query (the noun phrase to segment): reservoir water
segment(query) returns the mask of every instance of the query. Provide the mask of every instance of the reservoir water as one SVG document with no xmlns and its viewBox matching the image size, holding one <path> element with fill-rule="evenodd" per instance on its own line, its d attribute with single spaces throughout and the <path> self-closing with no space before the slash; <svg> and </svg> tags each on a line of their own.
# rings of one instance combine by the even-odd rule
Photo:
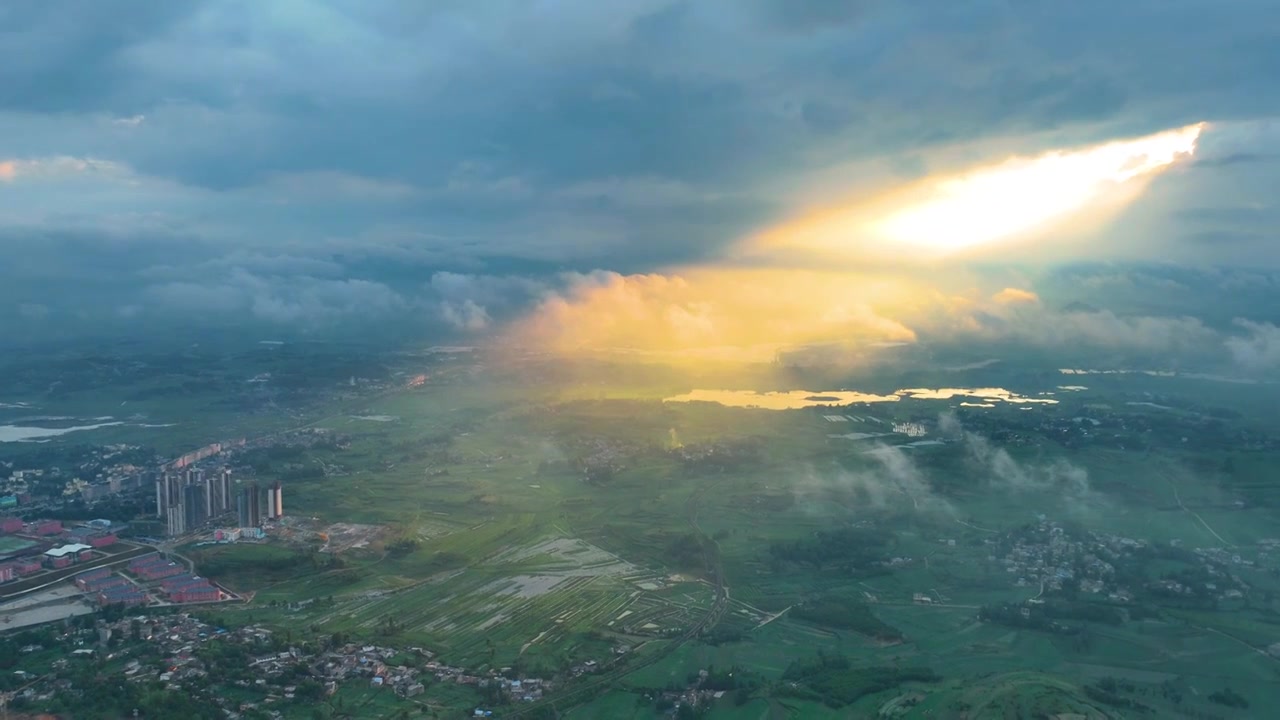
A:
<svg viewBox="0 0 1280 720">
<path fill-rule="evenodd" d="M 664 402 L 714 402 L 725 406 L 777 410 L 797 409 L 809 407 L 846 405 L 853 403 L 872 403 L 897 402 L 906 399 L 929 400 L 947 400 L 959 398 L 974 398 L 985 402 L 968 404 L 972 406 L 988 407 L 999 403 L 1022 404 L 1057 404 L 1057 400 L 1046 397 L 1027 397 L 1002 388 L 911 388 L 898 390 L 891 394 L 881 395 L 848 390 L 826 391 L 807 391 L 801 390 L 766 392 L 746 390 L 722 390 L 696 389 L 690 392 L 665 398 Z"/>
</svg>

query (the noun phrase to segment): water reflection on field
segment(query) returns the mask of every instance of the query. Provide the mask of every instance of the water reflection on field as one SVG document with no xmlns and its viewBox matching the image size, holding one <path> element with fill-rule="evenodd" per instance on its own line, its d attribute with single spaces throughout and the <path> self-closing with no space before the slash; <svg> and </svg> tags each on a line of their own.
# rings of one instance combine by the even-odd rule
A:
<svg viewBox="0 0 1280 720">
<path fill-rule="evenodd" d="M 819 406 L 830 406 L 865 403 L 897 402 L 904 399 L 929 400 L 948 400 L 956 398 L 977 398 L 987 402 L 970 406 L 991 407 L 1000 402 L 1016 404 L 1057 404 L 1057 400 L 1045 397 L 1027 397 L 1002 388 L 912 388 L 899 390 L 892 394 L 880 395 L 847 390 L 829 391 L 795 391 L 761 392 L 746 390 L 719 390 L 697 389 L 687 393 L 666 398 L 665 402 L 714 402 L 725 406 L 777 410 L 796 409 Z"/>
<path fill-rule="evenodd" d="M 943 388 L 935 389 L 919 388 L 913 389 L 898 390 L 898 394 L 917 399 L 929 399 L 946 400 L 958 397 L 979 398 L 990 401 L 1020 404 L 1057 404 L 1057 400 L 1044 397 L 1027 397 L 1002 388 Z"/>
<path fill-rule="evenodd" d="M 895 402 L 901 399 L 898 395 L 879 395 L 847 391 L 828 391 L 818 392 L 804 391 L 760 392 L 745 390 L 714 390 L 698 389 L 687 393 L 666 398 L 664 402 L 714 402 L 730 407 L 747 407 L 776 410 L 795 409 L 818 406 L 829 406 L 856 403 Z"/>
</svg>

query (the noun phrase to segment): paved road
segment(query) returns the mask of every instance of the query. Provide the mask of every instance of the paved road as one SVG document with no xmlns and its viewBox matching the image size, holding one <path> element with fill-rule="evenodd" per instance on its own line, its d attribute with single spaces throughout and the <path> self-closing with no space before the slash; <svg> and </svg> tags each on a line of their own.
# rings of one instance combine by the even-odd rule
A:
<svg viewBox="0 0 1280 720">
<path fill-rule="evenodd" d="M 102 556 L 98 558 L 47 573 L 8 585 L 4 594 L 0 596 L 0 603 L 58 584 L 79 573 L 99 567 L 114 566 L 154 551 L 150 546 L 127 542 L 122 542 L 119 544 L 133 547 L 122 552 Z"/>
<path fill-rule="evenodd" d="M 1167 478 L 1172 488 L 1176 503 L 1180 509 L 1189 514 L 1196 520 L 1211 534 L 1223 544 L 1223 546 L 1229 548 L 1234 546 L 1220 536 L 1199 514 L 1186 507 L 1181 500 L 1177 486 L 1173 479 Z"/>
</svg>

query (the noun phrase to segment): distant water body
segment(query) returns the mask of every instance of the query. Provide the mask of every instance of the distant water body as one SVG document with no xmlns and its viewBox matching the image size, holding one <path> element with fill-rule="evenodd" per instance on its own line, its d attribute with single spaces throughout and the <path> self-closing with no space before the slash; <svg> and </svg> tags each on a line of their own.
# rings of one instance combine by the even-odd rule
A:
<svg viewBox="0 0 1280 720">
<path fill-rule="evenodd" d="M 906 399 L 933 400 L 947 400 L 955 398 L 977 398 L 987 401 L 980 406 L 992 406 L 996 403 L 1027 404 L 1057 404 L 1057 400 L 1046 397 L 1028 397 L 1000 388 L 912 388 L 899 390 L 892 394 L 880 395 L 847 390 L 814 392 L 801 390 L 776 392 L 761 392 L 746 390 L 713 390 L 701 389 L 666 398 L 664 402 L 714 402 L 725 406 L 777 410 L 797 409 L 809 407 L 843 405 L 855 403 L 873 403 L 896 402 Z"/>
<path fill-rule="evenodd" d="M 125 423 L 118 421 L 113 421 L 79 426 L 74 426 L 63 428 L 46 428 L 31 426 L 5 425 L 0 426 L 0 443 L 7 442 L 25 442 L 36 441 L 78 431 L 91 430 L 111 426 L 117 426 Z"/>
<path fill-rule="evenodd" d="M 1226 376 L 1217 374 L 1193 372 L 1178 372 L 1166 370 L 1114 369 L 1098 369 L 1060 368 L 1059 373 L 1066 375 L 1140 375 L 1163 378 L 1177 378 L 1236 384 L 1273 384 L 1273 381 L 1255 378 Z"/>
</svg>

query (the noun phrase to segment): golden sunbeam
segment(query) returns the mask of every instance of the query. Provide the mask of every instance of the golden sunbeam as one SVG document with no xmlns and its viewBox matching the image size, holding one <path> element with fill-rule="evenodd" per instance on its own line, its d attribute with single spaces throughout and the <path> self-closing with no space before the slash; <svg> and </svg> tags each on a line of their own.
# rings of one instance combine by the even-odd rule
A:
<svg viewBox="0 0 1280 720">
<path fill-rule="evenodd" d="M 1140 182 L 1194 154 L 1205 122 L 1134 139 L 1115 141 L 1076 150 L 1056 150 L 1034 157 L 1021 157 L 953 176 L 927 180 L 885 196 L 812 214 L 767 231 L 750 243 L 753 247 L 775 250 L 790 249 L 839 256 L 904 259 L 944 255 L 1059 228 L 1068 220 L 1087 220 L 1090 212 L 1110 209 L 1137 196 Z"/>
<path fill-rule="evenodd" d="M 1204 124 L 1198 124 L 1134 140 L 1113 142 L 1077 152 L 1052 152 L 1033 159 L 1014 159 L 996 167 L 939 182 L 931 190 L 930 197 L 922 204 L 897 211 L 873 227 L 883 239 L 944 250 L 960 249 L 1007 238 L 1033 230 L 1086 208 L 1114 187 L 1165 168 L 1181 158 L 1193 155 Z"/>
</svg>

